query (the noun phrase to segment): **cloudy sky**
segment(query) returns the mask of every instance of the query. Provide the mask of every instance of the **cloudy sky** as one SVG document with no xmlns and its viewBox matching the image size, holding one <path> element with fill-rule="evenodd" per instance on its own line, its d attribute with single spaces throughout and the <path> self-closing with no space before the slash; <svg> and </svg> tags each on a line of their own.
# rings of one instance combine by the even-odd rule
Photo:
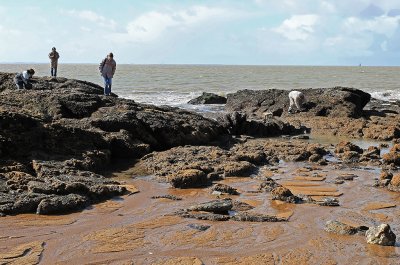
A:
<svg viewBox="0 0 400 265">
<path fill-rule="evenodd" d="M 372 65 L 400 65 L 400 0 L 214 0 L 150 0 L 146 1 L 132 0 L 71 0 L 67 1 L 43 0 L 37 1 L 19 0 L 17 1 L 0 1 L 0 62 L 47 62 L 47 55 L 52 46 L 56 46 L 60 53 L 62 62 L 71 63 L 97 63 L 108 51 L 113 51 L 118 63 L 153 64 L 255 64 L 278 65 Z"/>
</svg>

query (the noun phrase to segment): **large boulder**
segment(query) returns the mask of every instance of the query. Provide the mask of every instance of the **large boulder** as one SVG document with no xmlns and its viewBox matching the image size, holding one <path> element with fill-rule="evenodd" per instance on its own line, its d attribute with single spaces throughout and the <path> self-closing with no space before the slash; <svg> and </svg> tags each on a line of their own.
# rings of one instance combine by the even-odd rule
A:
<svg viewBox="0 0 400 265">
<path fill-rule="evenodd" d="M 202 92 L 204 93 L 200 96 L 196 98 L 189 101 L 188 104 L 196 105 L 203 104 L 224 104 L 228 101 L 227 100 L 225 97 L 212 93 Z"/>
<path fill-rule="evenodd" d="M 309 115 L 319 116 L 342 117 L 361 117 L 364 106 L 370 101 L 371 95 L 367 93 L 357 89 L 342 87 L 334 87 L 335 88 L 300 89 L 305 95 L 306 100 L 305 107 Z M 286 113 L 289 106 L 288 90 L 269 89 L 256 91 L 252 90 L 242 90 L 232 94 L 227 95 L 226 111 L 243 111 L 249 114 L 253 114 L 261 116 L 266 112 L 270 112 L 275 116 L 280 116 L 284 113 Z"/>
</svg>

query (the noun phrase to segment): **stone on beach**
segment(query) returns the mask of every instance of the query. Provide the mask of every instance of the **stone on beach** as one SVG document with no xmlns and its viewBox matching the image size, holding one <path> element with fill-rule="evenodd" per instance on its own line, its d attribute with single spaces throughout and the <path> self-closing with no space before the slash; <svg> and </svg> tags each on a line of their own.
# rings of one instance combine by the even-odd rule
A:
<svg viewBox="0 0 400 265">
<path fill-rule="evenodd" d="M 225 184 L 217 183 L 218 184 L 214 184 L 211 189 L 213 191 L 219 191 L 219 192 L 228 194 L 233 195 L 239 195 L 239 192 L 234 188 Z"/>
<path fill-rule="evenodd" d="M 232 209 L 233 205 L 233 203 L 231 199 L 223 199 L 221 200 L 214 200 L 209 202 L 201 203 L 190 207 L 186 210 L 193 211 L 203 211 L 210 212 L 218 214 L 226 214 Z"/>
<path fill-rule="evenodd" d="M 302 201 L 302 199 L 301 198 L 294 195 L 292 193 L 290 190 L 282 186 L 274 188 L 271 192 L 272 198 L 273 200 L 277 200 L 284 201 L 290 203 L 298 203 Z"/>
<path fill-rule="evenodd" d="M 396 236 L 392 231 L 389 225 L 387 224 L 381 224 L 381 225 L 374 227 L 370 227 L 366 233 L 366 237 L 367 243 L 371 244 L 375 244 L 385 246 L 394 246 L 396 242 Z"/>
<path fill-rule="evenodd" d="M 330 233 L 338 234 L 343 235 L 353 235 L 357 233 L 358 232 L 357 228 L 340 222 L 338 221 L 333 221 L 331 220 L 326 222 L 324 230 Z"/>
</svg>

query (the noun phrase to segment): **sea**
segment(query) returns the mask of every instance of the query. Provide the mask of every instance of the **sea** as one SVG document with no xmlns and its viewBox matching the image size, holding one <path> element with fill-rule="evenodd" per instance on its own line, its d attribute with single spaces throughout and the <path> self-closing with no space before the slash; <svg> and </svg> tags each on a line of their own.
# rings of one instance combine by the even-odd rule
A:
<svg viewBox="0 0 400 265">
<path fill-rule="evenodd" d="M 113 81 L 112 91 L 122 98 L 132 99 L 137 102 L 158 105 L 168 105 L 203 112 L 222 110 L 222 106 L 194 106 L 187 104 L 188 101 L 200 95 L 204 92 L 210 92 L 225 96 L 230 93 L 245 89 L 257 90 L 274 89 L 282 89 L 289 90 L 305 88 L 324 88 L 341 86 L 357 88 L 368 92 L 375 98 L 388 101 L 400 100 L 400 67 L 342 66 L 257 66 L 235 65 L 143 65 L 130 64 L 118 64 Z M 98 64 L 60 64 L 58 68 L 58 76 L 89 81 L 102 86 L 103 82 L 98 70 Z M 50 76 L 49 64 L 0 64 L 0 72 L 20 72 L 29 68 L 34 68 L 37 76 Z"/>
</svg>

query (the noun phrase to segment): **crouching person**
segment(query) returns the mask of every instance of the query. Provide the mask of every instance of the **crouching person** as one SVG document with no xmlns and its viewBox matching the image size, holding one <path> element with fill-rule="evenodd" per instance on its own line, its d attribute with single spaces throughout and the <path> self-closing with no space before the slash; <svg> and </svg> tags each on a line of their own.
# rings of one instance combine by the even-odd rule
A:
<svg viewBox="0 0 400 265">
<path fill-rule="evenodd" d="M 23 71 L 22 73 L 19 73 L 15 76 L 14 81 L 18 89 L 23 89 L 23 88 L 27 89 L 31 89 L 32 87 L 30 80 L 33 76 L 35 73 L 36 72 L 32 69 L 28 69 L 30 70 Z"/>
<path fill-rule="evenodd" d="M 305 97 L 303 93 L 299 91 L 291 91 L 289 94 L 289 99 L 290 103 L 288 111 L 290 113 L 294 113 L 300 111 L 304 111 L 303 105 L 305 102 Z M 296 107 L 296 111 L 294 111 L 294 107 Z"/>
</svg>

